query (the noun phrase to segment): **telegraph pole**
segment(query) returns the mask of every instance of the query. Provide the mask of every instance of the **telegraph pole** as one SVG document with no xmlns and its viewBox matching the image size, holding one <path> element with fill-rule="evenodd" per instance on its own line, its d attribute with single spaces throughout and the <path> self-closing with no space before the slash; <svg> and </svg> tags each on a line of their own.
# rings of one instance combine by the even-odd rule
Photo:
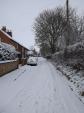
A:
<svg viewBox="0 0 84 113">
<path fill-rule="evenodd" d="M 69 18 L 69 0 L 66 0 L 66 10 L 67 22 L 68 24 Z"/>
<path fill-rule="evenodd" d="M 67 26 L 67 31 L 66 42 L 66 46 L 70 45 L 69 44 L 69 0 L 66 0 L 66 14 L 67 24 L 66 28 Z"/>
<path fill-rule="evenodd" d="M 66 43 L 64 51 L 64 57 L 66 61 L 67 53 L 67 47 L 69 44 L 69 0 L 66 0 L 66 26 L 65 37 Z"/>
</svg>

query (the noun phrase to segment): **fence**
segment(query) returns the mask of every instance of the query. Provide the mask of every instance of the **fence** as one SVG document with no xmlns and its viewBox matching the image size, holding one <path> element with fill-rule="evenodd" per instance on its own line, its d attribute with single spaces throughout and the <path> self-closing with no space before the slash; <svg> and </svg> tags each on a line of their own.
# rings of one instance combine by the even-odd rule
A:
<svg viewBox="0 0 84 113">
<path fill-rule="evenodd" d="M 7 73 L 12 71 L 18 68 L 18 60 L 9 60 L 7 61 L 1 61 L 0 64 L 0 77 L 4 75 L 4 74 L 8 74 Z"/>
</svg>

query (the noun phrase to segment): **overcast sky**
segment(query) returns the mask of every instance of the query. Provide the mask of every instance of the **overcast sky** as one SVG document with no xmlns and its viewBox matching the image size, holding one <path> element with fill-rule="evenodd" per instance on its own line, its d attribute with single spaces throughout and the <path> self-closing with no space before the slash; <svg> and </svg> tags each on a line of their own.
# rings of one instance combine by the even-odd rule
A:
<svg viewBox="0 0 84 113">
<path fill-rule="evenodd" d="M 17 41 L 21 43 L 25 46 L 29 48 L 30 46 L 34 45 L 35 42 L 34 41 L 35 37 L 33 32 L 32 29 L 33 24 L 35 19 L 38 15 L 41 12 L 45 9 L 54 8 L 58 6 L 64 6 L 66 1 L 67 0 L 0 0 L 0 27 L 2 26 L 6 26 L 13 31 L 13 38 Z M 69 0 L 70 2 L 69 4 L 74 8 L 76 8 L 81 15 L 84 11 L 84 0 Z"/>
</svg>

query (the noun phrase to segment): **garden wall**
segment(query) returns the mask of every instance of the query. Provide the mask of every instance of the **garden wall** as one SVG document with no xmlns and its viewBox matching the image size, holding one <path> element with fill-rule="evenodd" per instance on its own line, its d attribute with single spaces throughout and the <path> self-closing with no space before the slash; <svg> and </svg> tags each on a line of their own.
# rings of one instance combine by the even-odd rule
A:
<svg viewBox="0 0 84 113">
<path fill-rule="evenodd" d="M 0 77 L 4 75 L 4 74 L 8 74 L 7 73 L 12 71 L 18 68 L 18 60 L 10 60 L 6 61 L 0 61 Z"/>
</svg>

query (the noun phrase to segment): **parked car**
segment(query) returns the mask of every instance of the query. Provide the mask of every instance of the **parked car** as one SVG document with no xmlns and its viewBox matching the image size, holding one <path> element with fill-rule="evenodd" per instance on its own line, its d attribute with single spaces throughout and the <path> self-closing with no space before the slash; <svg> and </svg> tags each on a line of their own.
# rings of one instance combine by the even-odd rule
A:
<svg viewBox="0 0 84 113">
<path fill-rule="evenodd" d="M 33 57 L 32 55 L 32 57 L 30 56 L 27 62 L 28 65 L 35 66 L 37 65 L 38 59 L 37 57 Z"/>
</svg>

